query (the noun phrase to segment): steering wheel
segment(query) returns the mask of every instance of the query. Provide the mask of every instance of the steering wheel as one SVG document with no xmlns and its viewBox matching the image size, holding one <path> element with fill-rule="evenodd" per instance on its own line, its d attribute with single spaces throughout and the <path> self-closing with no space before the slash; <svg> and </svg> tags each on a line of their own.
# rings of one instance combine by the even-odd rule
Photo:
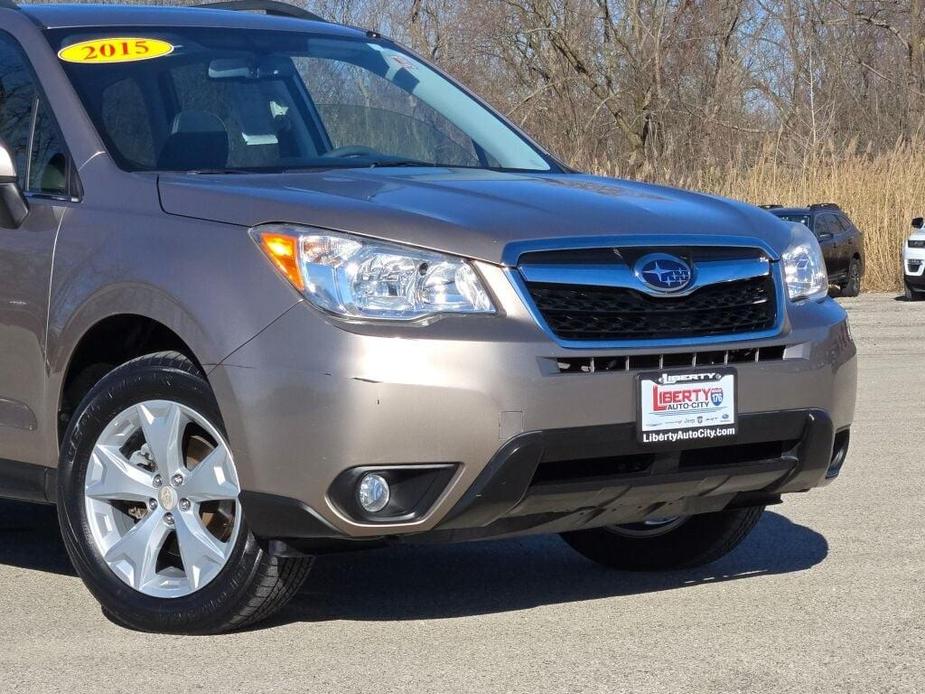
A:
<svg viewBox="0 0 925 694">
<path fill-rule="evenodd" d="M 345 158 L 368 157 L 376 158 L 384 156 L 381 153 L 372 148 L 360 145 L 350 145 L 336 148 L 327 152 L 322 155 L 323 158 Z"/>
</svg>

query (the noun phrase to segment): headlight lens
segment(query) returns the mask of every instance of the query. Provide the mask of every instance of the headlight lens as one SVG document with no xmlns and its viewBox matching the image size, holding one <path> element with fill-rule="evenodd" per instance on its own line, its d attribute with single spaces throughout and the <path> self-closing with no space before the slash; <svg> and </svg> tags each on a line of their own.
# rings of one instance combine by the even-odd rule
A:
<svg viewBox="0 0 925 694">
<path fill-rule="evenodd" d="M 824 298 L 828 292 L 828 276 L 823 255 L 818 241 L 812 232 L 802 224 L 794 223 L 791 227 L 791 243 L 782 256 L 784 277 L 790 300 Z"/>
<path fill-rule="evenodd" d="M 276 267 L 307 299 L 320 308 L 345 318 L 399 320 L 413 320 L 441 313 L 495 313 L 495 308 L 476 271 L 466 260 L 433 252 L 346 234 L 285 225 L 263 225 L 252 229 L 251 234 Z"/>
</svg>

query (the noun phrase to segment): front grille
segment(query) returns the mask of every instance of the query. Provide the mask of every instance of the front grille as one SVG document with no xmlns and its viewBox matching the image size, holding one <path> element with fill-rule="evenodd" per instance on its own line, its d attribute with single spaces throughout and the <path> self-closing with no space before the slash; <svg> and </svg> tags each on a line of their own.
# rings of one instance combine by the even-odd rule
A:
<svg viewBox="0 0 925 694">
<path fill-rule="evenodd" d="M 679 338 L 745 333 L 772 329 L 776 321 L 776 303 L 773 279 L 770 275 L 755 278 L 705 286 L 687 296 L 654 297 L 632 289 L 607 287 L 540 283 L 527 283 L 527 288 L 537 308 L 553 332 L 562 339 L 579 340 L 609 340 Z"/>
</svg>

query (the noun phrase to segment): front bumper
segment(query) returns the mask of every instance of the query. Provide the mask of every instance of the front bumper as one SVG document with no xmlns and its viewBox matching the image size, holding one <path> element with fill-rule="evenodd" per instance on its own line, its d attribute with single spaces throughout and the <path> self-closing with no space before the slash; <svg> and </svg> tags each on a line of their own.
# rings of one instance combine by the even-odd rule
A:
<svg viewBox="0 0 925 694">
<path fill-rule="evenodd" d="M 722 445 L 701 444 L 680 449 L 667 447 L 655 450 L 637 443 L 635 427 L 628 424 L 531 432 L 517 436 L 499 449 L 473 483 L 433 530 L 401 538 L 414 543 L 463 541 L 514 534 L 570 531 L 600 526 L 636 522 L 651 517 L 669 517 L 711 512 L 731 507 L 778 503 L 782 493 L 805 491 L 835 478 L 849 446 L 848 429 L 836 432 L 828 414 L 817 409 L 747 414 L 740 419 L 736 441 Z M 243 500 L 254 531 L 261 537 L 284 539 L 309 550 L 325 546 L 322 542 L 348 539 L 304 505 L 290 498 L 247 492 Z"/>
<path fill-rule="evenodd" d="M 297 306 L 210 373 L 236 458 L 247 518 L 259 535 L 276 538 L 333 537 L 367 540 L 394 536 L 455 538 L 621 520 L 627 522 L 680 507 L 692 513 L 722 508 L 744 492 L 759 492 L 766 501 L 779 493 L 806 489 L 824 483 L 836 435 L 850 427 L 855 406 L 856 353 L 842 308 L 830 300 L 791 305 L 782 334 L 776 338 L 708 346 L 709 351 L 761 347 L 782 348 L 783 359 L 737 364 L 739 413 L 744 427 L 734 444 L 770 444 L 758 455 L 717 451 L 720 467 L 686 463 L 681 447 L 659 452 L 643 478 L 595 480 L 569 480 L 569 490 L 526 488 L 542 464 L 643 455 L 627 436 L 635 427 L 635 370 L 561 373 L 558 361 L 579 356 L 640 355 L 646 350 L 573 350 L 553 345 L 517 299 L 500 269 L 481 268 L 500 304 L 509 308 L 504 316 L 447 317 L 425 327 L 338 326 L 307 305 Z M 453 464 L 453 478 L 423 514 L 401 523 L 376 523 L 349 517 L 331 500 L 329 490 L 343 472 L 359 466 L 429 465 Z M 527 463 L 504 463 L 505 469 L 517 470 L 518 485 L 507 486 L 506 509 L 485 510 L 485 475 L 510 457 L 511 446 L 532 450 Z M 699 348 L 681 343 L 658 351 L 667 356 Z M 557 453 L 550 459 L 550 440 Z"/>
<path fill-rule="evenodd" d="M 906 286 L 913 290 L 920 291 L 925 291 L 925 248 L 911 248 L 907 245 L 904 245 L 903 256 L 903 265 L 904 279 Z"/>
</svg>

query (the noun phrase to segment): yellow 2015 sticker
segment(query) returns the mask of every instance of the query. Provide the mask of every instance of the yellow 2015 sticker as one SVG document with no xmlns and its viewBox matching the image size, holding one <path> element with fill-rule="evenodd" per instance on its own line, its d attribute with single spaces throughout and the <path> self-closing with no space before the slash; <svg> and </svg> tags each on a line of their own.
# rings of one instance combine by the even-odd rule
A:
<svg viewBox="0 0 925 694">
<path fill-rule="evenodd" d="M 174 46 L 168 42 L 157 39 L 129 37 L 116 37 L 101 39 L 89 40 L 73 44 L 61 49 L 58 54 L 59 59 L 68 62 L 86 64 L 104 64 L 139 61 L 162 57 L 168 55 L 173 52 Z"/>
</svg>

